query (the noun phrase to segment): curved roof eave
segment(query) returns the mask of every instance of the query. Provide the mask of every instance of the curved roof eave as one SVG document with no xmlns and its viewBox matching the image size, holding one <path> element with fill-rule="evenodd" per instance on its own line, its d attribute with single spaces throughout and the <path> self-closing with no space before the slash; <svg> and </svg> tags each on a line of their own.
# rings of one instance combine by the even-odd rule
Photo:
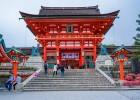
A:
<svg viewBox="0 0 140 100">
<path fill-rule="evenodd" d="M 112 55 L 117 52 L 121 51 L 123 49 L 130 53 L 133 53 L 133 51 L 129 50 L 123 45 L 121 45 L 121 46 L 115 49 L 113 53 L 110 54 Z"/>
<path fill-rule="evenodd" d="M 27 54 L 24 54 L 21 50 L 16 48 L 13 46 L 12 47 L 12 48 L 5 53 L 7 54 L 13 51 L 14 51 L 20 54 L 25 56 Z"/>
<path fill-rule="evenodd" d="M 82 17 L 80 18 L 84 17 L 87 18 L 85 17 L 89 17 L 93 18 L 91 17 L 99 18 L 97 17 L 101 18 L 112 17 L 117 17 L 118 14 L 120 10 L 113 12 L 104 14 L 100 14 L 88 15 L 60 15 L 62 16 L 58 15 L 38 15 L 30 14 L 22 12 L 20 12 L 21 15 L 24 19 L 24 17 L 35 18 L 61 18 L 68 17 L 77 18 Z M 22 18 L 21 17 L 21 19 L 22 19 Z"/>
</svg>

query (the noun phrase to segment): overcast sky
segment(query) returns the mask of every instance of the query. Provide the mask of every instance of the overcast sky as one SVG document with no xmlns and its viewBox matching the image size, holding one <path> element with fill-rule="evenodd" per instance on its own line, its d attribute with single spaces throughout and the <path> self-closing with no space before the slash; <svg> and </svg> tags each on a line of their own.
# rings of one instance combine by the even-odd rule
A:
<svg viewBox="0 0 140 100">
<path fill-rule="evenodd" d="M 140 14 L 140 0 L 2 0 L 0 4 L 0 33 L 2 34 L 6 44 L 6 47 L 12 47 L 10 46 L 21 47 L 27 47 L 36 46 L 37 43 L 34 36 L 32 34 L 26 27 L 26 25 L 24 21 L 18 19 L 21 18 L 19 11 L 20 11 L 33 14 L 38 14 L 41 6 L 56 7 L 74 7 L 93 6 L 98 5 L 101 13 L 109 13 L 115 11 L 120 10 L 119 17 L 119 19 L 116 19 L 114 23 L 114 25 L 108 32 L 105 36 L 105 39 L 103 40 L 103 44 L 109 44 L 122 45 L 120 44 L 128 45 L 128 46 L 133 44 L 134 40 L 131 38 L 133 37 L 138 33 L 136 30 L 137 26 L 138 28 L 138 23 L 137 25 L 136 21 L 138 18 L 138 14 Z"/>
</svg>

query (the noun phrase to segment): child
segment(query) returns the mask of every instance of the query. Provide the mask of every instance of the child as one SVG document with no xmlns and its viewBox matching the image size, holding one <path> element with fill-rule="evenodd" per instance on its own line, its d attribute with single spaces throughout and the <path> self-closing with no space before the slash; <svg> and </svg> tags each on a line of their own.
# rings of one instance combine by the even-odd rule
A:
<svg viewBox="0 0 140 100">
<path fill-rule="evenodd" d="M 37 73 L 35 68 L 33 76 L 36 77 L 40 76 L 39 75 L 38 71 Z"/>
</svg>

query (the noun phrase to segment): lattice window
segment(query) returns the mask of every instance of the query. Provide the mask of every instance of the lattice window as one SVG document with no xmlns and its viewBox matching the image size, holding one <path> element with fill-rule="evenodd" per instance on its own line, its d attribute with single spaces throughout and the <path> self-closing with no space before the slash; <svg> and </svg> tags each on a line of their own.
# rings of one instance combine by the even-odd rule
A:
<svg viewBox="0 0 140 100">
<path fill-rule="evenodd" d="M 74 32 L 73 30 L 74 33 L 79 33 L 78 28 L 74 28 Z"/>
<path fill-rule="evenodd" d="M 90 28 L 83 28 L 83 32 L 81 33 L 91 33 L 90 30 Z"/>
<path fill-rule="evenodd" d="M 57 28 L 50 28 L 50 32 L 48 33 L 58 33 L 57 30 Z"/>
</svg>

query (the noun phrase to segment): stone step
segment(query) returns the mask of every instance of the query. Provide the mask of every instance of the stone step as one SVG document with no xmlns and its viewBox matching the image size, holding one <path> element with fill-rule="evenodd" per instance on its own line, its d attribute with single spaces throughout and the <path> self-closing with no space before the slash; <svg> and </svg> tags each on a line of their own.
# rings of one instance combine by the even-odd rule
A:
<svg viewBox="0 0 140 100">
<path fill-rule="evenodd" d="M 65 76 L 63 77 L 61 77 L 60 73 L 58 70 L 58 75 L 53 77 L 53 72 L 52 70 L 48 70 L 47 76 L 46 74 L 45 76 L 43 71 L 39 73 L 39 77 L 36 77 L 34 78 L 23 87 L 24 92 L 25 91 L 55 91 L 74 90 L 78 90 L 76 91 L 83 90 L 94 90 L 100 88 L 114 88 L 108 80 L 101 74 L 98 71 L 94 70 L 84 70 L 79 69 L 75 70 L 66 70 L 65 72 Z"/>
<path fill-rule="evenodd" d="M 30 56 L 26 63 L 26 66 L 39 68 L 43 66 L 43 61 L 41 56 Z"/>
<path fill-rule="evenodd" d="M 96 80 L 83 80 L 81 79 L 77 81 L 76 79 L 74 80 L 58 80 L 60 79 L 53 80 L 55 79 L 49 80 L 50 79 L 46 80 L 33 80 L 29 82 L 102 82 L 100 83 L 108 81 L 107 82 L 109 81 L 106 80 L 100 80 L 102 79 Z"/>
<path fill-rule="evenodd" d="M 99 79 L 99 78 L 87 77 L 36 77 L 38 78 L 34 78 L 34 80 L 47 80 L 45 79 L 50 80 L 78 80 L 76 79 L 83 80 L 92 80 L 96 79 L 94 80 Z M 101 77 L 100 78 L 101 79 L 105 79 L 107 78 Z"/>
<path fill-rule="evenodd" d="M 60 84 L 28 84 L 24 87 L 77 87 L 78 86 L 79 87 L 84 86 L 82 87 L 86 86 L 84 87 L 90 86 L 88 87 L 95 86 L 113 86 L 111 85 L 106 83 L 102 84 L 76 84 L 78 83 L 74 84 L 66 84 L 62 83 Z"/>
<path fill-rule="evenodd" d="M 70 78 L 68 77 L 77 78 L 75 77 L 82 78 L 100 78 L 104 76 L 94 76 L 88 75 L 90 76 L 86 75 L 64 75 L 64 78 L 68 78 L 66 77 Z M 45 77 L 43 78 L 55 77 L 62 78 L 60 74 L 56 75 L 52 76 L 54 75 L 45 75 L 47 76 L 43 75 L 45 76 L 40 76 L 40 75 L 37 77 Z"/>
<path fill-rule="evenodd" d="M 80 73 L 98 73 L 98 71 L 90 70 L 83 69 L 85 70 L 81 69 L 65 69 L 66 72 L 70 72 L 75 73 L 75 72 Z M 49 69 L 49 70 L 47 71 L 52 72 L 54 71 Z M 58 71 L 60 71 L 59 69 Z M 42 72 L 43 72 L 43 71 L 42 70 Z"/>
<path fill-rule="evenodd" d="M 44 88 L 65 88 L 63 87 L 70 88 L 115 88 L 115 86 L 104 86 L 100 85 L 96 86 L 98 85 L 94 86 L 93 85 L 91 86 L 90 86 L 86 85 L 88 86 L 82 85 L 84 86 L 80 85 L 82 86 L 74 85 L 73 86 L 73 87 L 69 85 L 66 86 L 62 85 L 58 87 L 57 86 L 51 87 L 52 86 L 48 87 L 23 87 L 24 89 L 27 88 L 41 88 L 39 89 Z"/>
<path fill-rule="evenodd" d="M 39 83 L 41 84 L 35 83 L 31 83 L 27 84 L 28 86 L 31 85 L 110 85 L 111 87 L 110 83 Z"/>
<path fill-rule="evenodd" d="M 65 76 L 69 76 L 67 75 L 74 76 L 98 76 L 96 77 L 101 76 L 103 75 L 99 75 L 89 74 L 76 74 L 72 73 L 74 74 L 70 73 L 72 74 L 64 73 Z M 53 73 L 48 73 L 50 74 L 46 74 L 49 75 L 53 75 Z M 57 73 L 57 75 L 60 75 L 62 73 Z M 45 75 L 40 75 L 43 76 L 47 76 Z"/>
<path fill-rule="evenodd" d="M 75 73 L 71 72 L 66 72 L 65 70 L 65 74 L 71 75 L 75 74 L 73 75 L 100 75 L 102 74 L 90 73 L 85 73 L 79 72 Z M 53 74 L 53 72 L 48 72 L 48 74 Z M 57 73 L 60 73 L 60 71 L 57 71 Z M 44 73 L 43 71 L 42 74 Z"/>
<path fill-rule="evenodd" d="M 100 83 L 105 82 L 109 82 L 106 80 L 100 80 L 102 79 L 96 80 L 81 80 L 83 79 L 79 80 L 55 80 L 51 79 L 53 80 L 33 80 L 29 82 L 96 82 Z"/>
<path fill-rule="evenodd" d="M 87 72 L 79 71 L 81 72 L 77 71 L 69 71 L 65 70 L 65 73 L 72 74 L 70 75 L 75 74 L 89 74 L 98 75 L 102 75 L 98 72 L 93 72 L 95 71 Z M 53 70 L 48 70 L 48 73 L 53 73 Z M 39 73 L 44 73 L 44 70 L 41 72 Z M 59 70 L 57 70 L 57 72 L 62 72 Z"/>
<path fill-rule="evenodd" d="M 108 88 L 84 88 L 76 89 L 78 88 L 70 89 L 72 88 L 64 89 L 66 88 L 62 89 L 23 89 L 23 91 L 111 91 L 118 90 L 120 89 Z"/>
<path fill-rule="evenodd" d="M 93 86 L 107 86 L 105 85 L 110 86 L 110 84 L 67 84 L 61 83 L 63 84 L 27 84 L 27 86 L 31 86 L 42 87 L 42 86 L 47 87 L 78 87 L 76 86 L 81 87 L 79 86 L 85 87 L 90 86 L 88 87 Z"/>
<path fill-rule="evenodd" d="M 105 79 L 71 79 L 73 78 L 69 79 L 71 78 L 65 79 L 56 79 L 58 78 L 54 79 L 53 78 L 51 79 L 44 79 L 46 80 L 42 79 L 34 79 L 30 80 L 35 82 L 36 81 L 40 82 L 47 81 L 58 81 L 56 82 L 61 81 L 81 81 L 79 82 L 84 81 L 93 81 L 94 83 L 94 81 L 98 82 L 103 81 L 108 81 Z"/>
<path fill-rule="evenodd" d="M 71 81 L 63 80 L 65 81 L 59 80 L 55 81 L 57 80 L 50 80 L 52 81 L 49 80 L 47 81 L 31 81 L 28 83 L 32 82 L 33 83 L 39 83 L 40 82 L 40 85 L 42 83 L 46 83 L 44 82 L 49 83 L 73 83 L 71 82 L 76 83 L 81 83 L 79 82 L 87 84 L 85 83 L 103 83 L 101 84 L 106 83 L 110 83 L 110 82 L 103 80 L 105 81 L 99 80 L 101 81 L 80 81 L 74 80 L 76 81 Z"/>
<path fill-rule="evenodd" d="M 117 89 L 113 86 L 94 86 L 90 87 L 84 87 L 86 88 L 82 87 L 76 87 L 78 88 L 74 87 L 75 88 L 70 87 L 62 88 L 64 87 L 58 88 L 59 87 L 55 87 L 51 88 L 53 87 L 46 87 L 48 88 L 44 87 L 46 88 L 42 87 L 37 88 L 39 87 L 34 88 L 26 87 L 23 88 L 23 91 L 90 91 L 101 90 L 105 90 L 103 91 L 108 90 L 113 90 Z"/>
</svg>

